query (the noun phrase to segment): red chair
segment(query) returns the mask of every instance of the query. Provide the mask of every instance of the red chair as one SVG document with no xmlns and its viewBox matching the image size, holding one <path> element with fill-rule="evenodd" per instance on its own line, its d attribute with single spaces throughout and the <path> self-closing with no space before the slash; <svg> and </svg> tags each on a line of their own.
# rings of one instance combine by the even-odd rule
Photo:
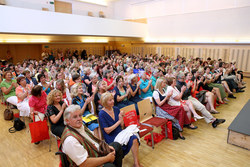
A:
<svg viewBox="0 0 250 167">
<path fill-rule="evenodd" d="M 138 127 L 139 131 L 139 134 L 140 138 L 141 138 L 148 134 L 149 133 L 151 134 L 152 142 L 152 149 L 154 149 L 153 133 L 153 126 L 149 125 L 144 125 L 146 124 L 139 123 Z M 135 107 L 135 105 L 133 104 L 131 105 L 130 105 L 120 109 L 120 110 L 125 112 L 126 113 L 130 111 L 136 110 Z"/>
<path fill-rule="evenodd" d="M 150 99 L 145 99 L 137 103 L 139 111 L 140 117 L 140 123 L 144 124 L 145 125 L 149 125 L 155 127 L 161 127 L 159 126 L 164 125 L 165 127 L 165 134 L 167 139 L 167 126 L 166 128 L 167 119 L 155 116 L 153 112 L 153 106 L 150 101 Z"/>
</svg>

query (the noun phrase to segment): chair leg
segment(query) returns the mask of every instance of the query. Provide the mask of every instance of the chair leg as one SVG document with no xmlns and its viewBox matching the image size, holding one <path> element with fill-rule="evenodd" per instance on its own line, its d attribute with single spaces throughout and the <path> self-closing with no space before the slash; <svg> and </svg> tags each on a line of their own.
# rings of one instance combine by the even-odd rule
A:
<svg viewBox="0 0 250 167">
<path fill-rule="evenodd" d="M 154 148 L 154 144 L 153 131 L 149 132 L 151 133 L 152 147 L 153 150 Z"/>
<path fill-rule="evenodd" d="M 51 139 L 52 135 L 51 137 L 51 133 L 48 134 L 50 134 L 49 137 L 50 135 L 49 142 L 49 152 L 51 152 L 51 141 L 52 143 Z"/>
<path fill-rule="evenodd" d="M 163 126 L 165 126 L 165 138 L 167 139 L 168 138 L 167 133 L 167 123 Z"/>
</svg>

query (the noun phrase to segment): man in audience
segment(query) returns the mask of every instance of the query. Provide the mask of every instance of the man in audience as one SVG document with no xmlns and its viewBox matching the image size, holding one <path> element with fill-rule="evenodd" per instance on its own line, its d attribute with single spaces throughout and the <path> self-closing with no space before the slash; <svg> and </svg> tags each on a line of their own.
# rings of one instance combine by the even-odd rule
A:
<svg viewBox="0 0 250 167">
<path fill-rule="evenodd" d="M 66 125 L 65 129 L 62 135 L 61 142 L 62 150 L 67 156 L 67 157 L 71 159 L 75 165 L 80 166 L 96 166 L 113 167 L 118 166 L 116 167 L 121 167 L 122 165 L 123 152 L 120 144 L 115 142 L 111 143 L 110 146 L 111 152 L 104 156 L 101 155 L 100 151 L 100 144 L 98 139 L 83 125 L 82 120 L 82 116 L 80 111 L 80 107 L 77 105 L 69 105 L 64 112 L 64 121 Z"/>
</svg>

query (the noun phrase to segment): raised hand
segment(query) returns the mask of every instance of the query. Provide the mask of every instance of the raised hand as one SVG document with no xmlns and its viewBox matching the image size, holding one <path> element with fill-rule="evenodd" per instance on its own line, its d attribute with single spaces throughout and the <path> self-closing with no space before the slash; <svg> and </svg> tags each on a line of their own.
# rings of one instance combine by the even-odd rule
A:
<svg viewBox="0 0 250 167">
<path fill-rule="evenodd" d="M 187 87 L 184 85 L 181 87 L 181 92 L 184 92 L 185 91 Z"/>
<path fill-rule="evenodd" d="M 169 97 L 171 97 L 173 94 L 173 90 L 170 90 L 167 95 Z"/>
</svg>

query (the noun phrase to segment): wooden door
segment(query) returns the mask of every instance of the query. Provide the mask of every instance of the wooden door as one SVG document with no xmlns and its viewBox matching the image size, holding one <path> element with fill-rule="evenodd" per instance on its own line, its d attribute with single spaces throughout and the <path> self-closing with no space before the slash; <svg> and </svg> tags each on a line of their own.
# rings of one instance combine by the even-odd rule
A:
<svg viewBox="0 0 250 167">
<path fill-rule="evenodd" d="M 67 13 L 72 14 L 72 4 L 67 2 L 64 2 L 56 0 L 54 1 L 55 11 L 56 12 Z"/>
</svg>

